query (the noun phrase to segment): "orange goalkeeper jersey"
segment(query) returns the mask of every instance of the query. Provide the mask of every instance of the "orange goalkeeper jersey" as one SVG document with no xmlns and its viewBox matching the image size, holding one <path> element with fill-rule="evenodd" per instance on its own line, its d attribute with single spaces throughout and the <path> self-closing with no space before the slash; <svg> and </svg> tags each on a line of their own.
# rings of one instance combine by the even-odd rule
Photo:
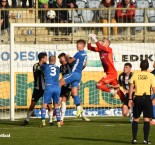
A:
<svg viewBox="0 0 155 145">
<path fill-rule="evenodd" d="M 114 66 L 113 58 L 113 54 L 112 49 L 113 48 L 107 47 L 102 46 L 99 42 L 96 42 L 96 46 L 98 47 L 92 47 L 90 42 L 89 44 L 88 42 L 88 50 L 94 51 L 95 52 L 99 52 L 100 59 L 102 63 L 103 69 L 104 67 L 104 72 L 107 74 L 112 74 L 117 75 L 117 72 Z"/>
</svg>

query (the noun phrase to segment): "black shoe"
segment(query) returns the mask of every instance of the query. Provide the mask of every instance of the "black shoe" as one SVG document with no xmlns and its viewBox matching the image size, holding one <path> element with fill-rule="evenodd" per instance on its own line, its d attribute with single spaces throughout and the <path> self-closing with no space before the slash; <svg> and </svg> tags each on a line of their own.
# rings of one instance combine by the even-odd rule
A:
<svg viewBox="0 0 155 145">
<path fill-rule="evenodd" d="M 54 126 L 54 123 L 53 122 L 49 122 L 50 127 L 51 126 Z"/>
<path fill-rule="evenodd" d="M 144 140 L 143 143 L 144 144 L 151 144 L 151 141 L 147 140 L 149 141 Z"/>
<path fill-rule="evenodd" d="M 133 144 L 137 144 L 138 143 L 137 140 L 132 140 L 131 143 Z"/>
<path fill-rule="evenodd" d="M 25 120 L 24 121 L 21 125 L 21 126 L 25 126 L 29 124 L 29 122 Z"/>
</svg>

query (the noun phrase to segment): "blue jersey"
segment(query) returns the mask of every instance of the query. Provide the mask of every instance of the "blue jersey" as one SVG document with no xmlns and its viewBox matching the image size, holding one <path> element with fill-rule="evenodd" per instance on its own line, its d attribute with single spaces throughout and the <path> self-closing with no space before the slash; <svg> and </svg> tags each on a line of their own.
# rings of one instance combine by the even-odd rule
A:
<svg viewBox="0 0 155 145">
<path fill-rule="evenodd" d="M 85 51 L 83 50 L 78 52 L 74 55 L 74 57 L 75 61 L 73 67 L 72 72 L 77 72 L 81 73 L 83 69 L 85 63 L 87 59 L 87 55 Z"/>
<path fill-rule="evenodd" d="M 41 66 L 41 70 L 43 71 L 45 77 L 45 81 L 46 85 L 50 84 L 51 85 L 58 85 L 60 71 L 59 67 L 55 65 L 49 64 L 44 64 Z"/>
</svg>

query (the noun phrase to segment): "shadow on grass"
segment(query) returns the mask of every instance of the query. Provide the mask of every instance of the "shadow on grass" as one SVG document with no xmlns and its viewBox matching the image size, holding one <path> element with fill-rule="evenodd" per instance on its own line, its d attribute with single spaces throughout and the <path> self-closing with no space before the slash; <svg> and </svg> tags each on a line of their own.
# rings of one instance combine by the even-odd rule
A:
<svg viewBox="0 0 155 145">
<path fill-rule="evenodd" d="M 128 141 L 124 141 L 113 139 L 103 139 L 89 138 L 85 138 L 71 137 L 59 137 L 63 139 L 73 140 L 84 141 L 88 141 L 99 142 L 103 141 L 104 142 L 114 143 L 115 145 L 115 143 L 124 144 L 132 144 Z"/>
</svg>

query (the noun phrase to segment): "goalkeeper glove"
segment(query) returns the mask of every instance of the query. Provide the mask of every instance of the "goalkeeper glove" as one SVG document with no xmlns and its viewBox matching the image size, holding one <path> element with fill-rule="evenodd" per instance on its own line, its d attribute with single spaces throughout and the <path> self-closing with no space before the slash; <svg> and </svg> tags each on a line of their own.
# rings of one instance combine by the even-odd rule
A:
<svg viewBox="0 0 155 145">
<path fill-rule="evenodd" d="M 98 41 L 95 34 L 89 34 L 89 38 L 90 36 L 94 41 L 96 43 Z"/>
</svg>

